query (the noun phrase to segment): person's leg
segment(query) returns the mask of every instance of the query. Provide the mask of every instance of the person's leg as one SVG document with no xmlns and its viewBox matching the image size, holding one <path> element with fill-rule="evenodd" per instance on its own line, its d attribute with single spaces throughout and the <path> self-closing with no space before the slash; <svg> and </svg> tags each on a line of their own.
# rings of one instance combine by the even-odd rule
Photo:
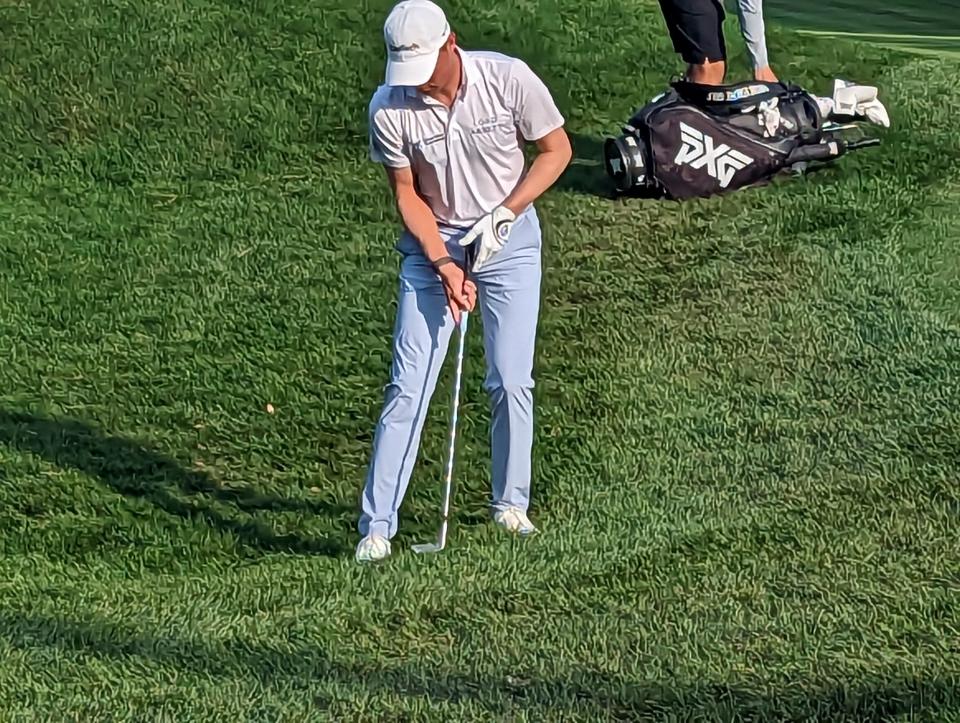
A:
<svg viewBox="0 0 960 723">
<path fill-rule="evenodd" d="M 726 68 L 725 61 L 706 61 L 702 63 L 688 65 L 686 79 L 693 83 L 718 86 L 723 84 L 725 78 Z"/>
<path fill-rule="evenodd" d="M 726 71 L 726 52 L 723 25 L 725 13 L 720 0 L 660 0 L 661 9 L 675 50 L 688 65 L 685 77 L 690 82 L 712 85 L 723 84 Z"/>
<path fill-rule="evenodd" d="M 361 501 L 361 512 L 358 529 L 362 536 L 377 536 L 389 539 L 396 534 L 398 511 L 406 491 L 419 448 L 421 434 L 428 406 L 432 397 L 454 325 L 441 283 L 426 258 L 420 255 L 411 255 L 404 259 L 400 277 L 398 307 L 393 336 L 393 355 L 389 382 L 385 389 L 384 402 L 374 435 L 373 448 Z"/>
<path fill-rule="evenodd" d="M 691 16 L 688 22 L 696 51 L 691 52 L 687 59 L 689 64 L 687 77 L 689 81 L 709 85 L 721 85 L 725 81 L 727 69 L 726 63 L 727 53 L 723 28 L 725 16 L 722 0 L 711 0 L 707 2 L 699 1 L 691 4 Z"/>
<path fill-rule="evenodd" d="M 682 0 L 659 0 L 660 9 L 665 22 L 674 51 L 682 57 L 685 52 L 688 44 L 688 40 L 682 29 L 683 15 L 681 11 L 681 4 Z"/>
<path fill-rule="evenodd" d="M 531 208 L 519 218 L 503 251 L 474 277 L 478 287 L 478 302 L 482 315 L 487 372 L 485 386 L 490 397 L 492 422 L 491 433 L 492 463 L 491 506 L 501 525 L 522 532 L 529 531 L 525 514 L 529 507 L 532 478 L 532 450 L 534 434 L 533 376 L 534 356 L 540 301 L 541 263 L 541 230 L 536 211 Z M 519 511 L 521 522 L 503 523 L 502 513 Z"/>
</svg>

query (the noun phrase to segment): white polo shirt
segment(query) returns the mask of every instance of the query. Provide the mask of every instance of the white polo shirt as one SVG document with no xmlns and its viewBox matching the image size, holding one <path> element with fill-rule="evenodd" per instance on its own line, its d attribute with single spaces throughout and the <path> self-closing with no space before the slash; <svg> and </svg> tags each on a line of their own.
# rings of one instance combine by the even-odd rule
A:
<svg viewBox="0 0 960 723">
<path fill-rule="evenodd" d="M 462 59 L 463 79 L 459 95 L 450 109 L 437 100 L 422 95 L 414 88 L 379 86 L 369 104 L 370 159 L 392 167 L 411 167 L 420 194 L 432 210 L 439 224 L 468 228 L 507 199 L 526 172 L 522 140 L 535 141 L 564 124 L 564 119 L 542 80 L 521 60 L 495 52 L 458 50 Z"/>
</svg>

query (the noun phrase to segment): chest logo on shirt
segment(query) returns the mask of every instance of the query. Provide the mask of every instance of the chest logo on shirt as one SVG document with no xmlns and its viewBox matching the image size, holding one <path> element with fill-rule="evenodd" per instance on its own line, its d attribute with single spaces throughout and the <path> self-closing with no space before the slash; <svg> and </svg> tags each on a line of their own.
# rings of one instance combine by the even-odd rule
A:
<svg viewBox="0 0 960 723">
<path fill-rule="evenodd" d="M 499 119 L 495 116 L 491 116 L 484 118 L 478 119 L 470 132 L 473 135 L 492 133 L 496 131 L 500 126 Z"/>
</svg>

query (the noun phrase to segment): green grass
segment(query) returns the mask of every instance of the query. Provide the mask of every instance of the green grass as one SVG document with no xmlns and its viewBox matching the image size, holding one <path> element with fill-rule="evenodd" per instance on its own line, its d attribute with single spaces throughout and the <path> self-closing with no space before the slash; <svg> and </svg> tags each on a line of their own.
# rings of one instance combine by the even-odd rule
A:
<svg viewBox="0 0 960 723">
<path fill-rule="evenodd" d="M 880 45 L 904 49 L 912 52 L 945 57 L 960 58 L 960 2 L 956 0 L 890 0 L 880 3 L 863 0 L 835 0 L 829 3 L 799 3 L 792 0 L 767 0 L 764 6 L 766 20 L 796 28 L 802 33 L 813 33 L 836 37 L 849 36 Z"/>
<path fill-rule="evenodd" d="M 0 68 L 0 537 L 0 720 L 872 720 L 960 721 L 960 544 L 955 530 L 960 504 L 960 137 L 955 124 L 957 62 L 770 28 L 779 74 L 826 92 L 835 74 L 879 85 L 894 121 L 882 144 L 805 179 L 693 203 L 613 202 L 597 196 L 599 167 L 576 164 L 539 205 L 545 231 L 545 287 L 536 376 L 538 409 L 533 516 L 544 532 L 529 542 L 504 539 L 487 521 L 487 414 L 480 334 L 468 339 L 451 548 L 438 557 L 417 558 L 408 546 L 435 534 L 446 440 L 447 394 L 433 406 L 392 560 L 369 570 L 353 564 L 356 506 L 387 369 L 398 258 L 391 248 L 399 226 L 381 170 L 366 161 L 365 106 L 382 73 L 381 24 L 390 2 L 346 3 L 31 0 L 4 4 Z M 583 160 L 679 68 L 653 2 L 448 2 L 463 43 L 523 55 L 554 89 Z"/>
</svg>

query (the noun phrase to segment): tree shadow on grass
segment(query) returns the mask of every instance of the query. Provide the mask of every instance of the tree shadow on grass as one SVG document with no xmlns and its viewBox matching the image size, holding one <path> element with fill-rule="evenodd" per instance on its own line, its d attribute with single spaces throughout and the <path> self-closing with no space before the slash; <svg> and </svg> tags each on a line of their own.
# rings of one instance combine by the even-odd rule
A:
<svg viewBox="0 0 960 723">
<path fill-rule="evenodd" d="M 130 658 L 174 668 L 178 671 L 216 678 L 239 679 L 254 676 L 261 684 L 294 681 L 307 685 L 332 684 L 354 693 L 425 698 L 428 703 L 473 703 L 500 717 L 524 711 L 540 715 L 586 714 L 603 719 L 626 720 L 663 719 L 736 721 L 887 721 L 894 717 L 922 713 L 933 716 L 960 711 L 960 698 L 955 677 L 932 679 L 876 679 L 831 686 L 799 682 L 786 689 L 771 692 L 755 690 L 743 685 L 703 681 L 694 684 L 641 683 L 599 671 L 583 670 L 563 680 L 543 680 L 518 673 L 482 677 L 469 671 L 417 664 L 391 666 L 337 661 L 321 648 L 291 639 L 282 641 L 282 648 L 237 638 L 209 643 L 166 635 L 160 636 L 101 617 L 88 623 L 39 613 L 5 612 L 0 613 L 0 640 L 22 651 L 36 651 L 45 649 L 129 664 Z M 341 715 L 349 712 L 348 697 L 328 698 L 323 691 L 311 692 L 315 705 Z"/>
<path fill-rule="evenodd" d="M 0 442 L 39 456 L 60 467 L 76 469 L 94 477 L 124 496 L 143 499 L 170 514 L 187 519 L 200 519 L 213 527 L 236 537 L 242 544 L 266 550 L 338 556 L 347 552 L 345 542 L 337 539 L 307 539 L 291 534 L 278 534 L 267 525 L 253 518 L 243 519 L 243 514 L 261 511 L 309 513 L 326 517 L 340 517 L 345 508 L 323 502 L 285 498 L 246 488 L 223 488 L 207 472 L 185 469 L 171 458 L 124 438 L 106 435 L 92 426 L 75 420 L 57 420 L 31 414 L 0 410 Z M 242 514 L 236 517 L 220 510 L 225 506 Z"/>
</svg>

